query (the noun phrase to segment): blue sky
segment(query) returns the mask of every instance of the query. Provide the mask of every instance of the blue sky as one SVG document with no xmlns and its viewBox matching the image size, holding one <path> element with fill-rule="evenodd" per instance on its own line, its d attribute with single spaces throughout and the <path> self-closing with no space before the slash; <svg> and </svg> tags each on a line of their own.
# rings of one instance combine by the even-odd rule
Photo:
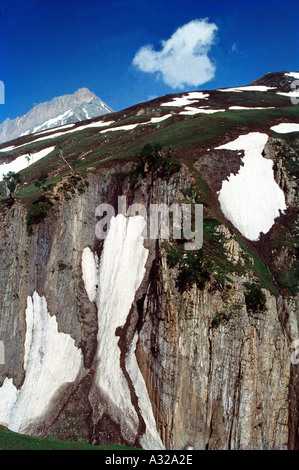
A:
<svg viewBox="0 0 299 470">
<path fill-rule="evenodd" d="M 0 104 L 0 123 L 8 117 L 12 119 L 29 111 L 34 105 L 71 92 L 86 86 L 116 111 L 147 100 L 170 93 L 218 88 L 228 86 L 244 85 L 271 71 L 299 71 L 298 55 L 299 33 L 298 0 L 234 0 L 228 1 L 170 0 L 0 0 L 0 78 L 5 84 L 5 104 Z"/>
</svg>

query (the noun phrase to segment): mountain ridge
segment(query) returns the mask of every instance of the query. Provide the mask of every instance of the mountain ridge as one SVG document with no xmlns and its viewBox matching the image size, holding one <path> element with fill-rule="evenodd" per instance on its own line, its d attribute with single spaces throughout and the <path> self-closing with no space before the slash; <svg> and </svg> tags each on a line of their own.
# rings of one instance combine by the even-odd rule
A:
<svg viewBox="0 0 299 470">
<path fill-rule="evenodd" d="M 257 79 L 250 83 L 250 85 L 263 85 L 275 87 L 280 92 L 289 92 L 292 90 L 291 86 L 293 82 L 299 78 L 299 72 L 289 72 L 286 71 L 282 72 L 270 72 L 263 76 Z"/>
<path fill-rule="evenodd" d="M 6 142 L 21 136 L 67 124 L 73 123 L 87 119 L 100 116 L 104 114 L 112 112 L 112 109 L 108 106 L 92 92 L 85 87 L 78 89 L 74 94 L 67 94 L 36 105 L 24 115 L 13 119 L 7 118 L 0 126 L 0 142 Z"/>
</svg>

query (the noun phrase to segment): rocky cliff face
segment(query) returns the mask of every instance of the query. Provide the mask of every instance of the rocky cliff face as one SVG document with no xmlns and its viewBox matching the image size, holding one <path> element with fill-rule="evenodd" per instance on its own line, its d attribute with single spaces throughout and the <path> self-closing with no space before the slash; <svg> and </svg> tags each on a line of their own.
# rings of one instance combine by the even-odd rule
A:
<svg viewBox="0 0 299 470">
<path fill-rule="evenodd" d="M 28 236 L 26 224 L 26 210 L 19 203 L 2 215 L 1 246 L 1 338 L 5 344 L 6 362 L 1 368 L 1 418 L 14 429 L 22 432 L 65 439 L 79 439 L 101 444 L 117 442 L 151 448 L 184 449 L 284 449 L 298 446 L 296 413 L 296 366 L 292 366 L 290 343 L 299 336 L 295 297 L 275 296 L 265 289 L 267 312 L 250 312 L 246 307 L 244 282 L 254 280 L 253 272 L 231 275 L 228 282 L 219 283 L 212 277 L 201 287 L 195 285 L 182 291 L 177 285 L 178 268 L 170 265 L 164 240 L 145 240 L 144 245 L 134 239 L 129 263 L 121 264 L 121 247 L 127 233 L 125 217 L 119 215 L 123 220 L 121 246 L 115 237 L 111 246 L 95 237 L 95 209 L 101 201 L 116 204 L 117 195 L 126 194 L 130 203 L 144 204 L 177 202 L 195 180 L 185 165 L 167 181 L 147 176 L 132 188 L 128 164 L 97 174 L 90 172 L 87 177 L 88 185 L 83 195 L 76 194 L 69 200 L 60 199 L 51 213 Z M 227 257 L 235 267 L 245 254 L 224 225 L 219 228 L 225 234 Z M 39 403 L 38 411 L 28 405 L 28 396 L 34 392 Z M 62 348 L 51 356 L 51 338 Z M 28 370 L 28 358 L 34 349 L 36 353 Z M 44 388 L 47 398 L 39 396 Z M 114 301 L 115 288 L 119 304 Z M 37 354 L 38 348 L 43 348 L 42 355 Z"/>
</svg>

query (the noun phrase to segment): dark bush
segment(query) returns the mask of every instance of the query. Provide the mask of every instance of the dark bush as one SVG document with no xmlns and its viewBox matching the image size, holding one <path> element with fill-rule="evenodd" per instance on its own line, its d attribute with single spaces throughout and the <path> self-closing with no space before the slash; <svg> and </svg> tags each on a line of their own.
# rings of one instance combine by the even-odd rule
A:
<svg viewBox="0 0 299 470">
<path fill-rule="evenodd" d="M 167 247 L 167 261 L 170 267 L 179 269 L 176 281 L 177 286 L 180 292 L 187 290 L 192 287 L 195 283 L 200 289 L 204 288 L 205 284 L 210 278 L 210 274 L 206 266 L 203 261 L 203 250 L 185 251 L 182 243 L 176 243 L 175 245 Z"/>
<path fill-rule="evenodd" d="M 248 310 L 252 312 L 262 312 L 267 310 L 266 307 L 266 297 L 264 293 L 262 291 L 260 286 L 256 283 L 252 283 L 246 282 L 245 284 L 244 282 L 245 292 L 245 302 Z"/>
<path fill-rule="evenodd" d="M 154 151 L 154 146 L 152 144 L 148 143 L 146 144 L 145 144 L 140 153 L 141 156 L 147 156 L 151 155 Z"/>
<path fill-rule="evenodd" d="M 28 234 L 32 234 L 33 230 L 33 225 L 39 224 L 48 214 L 49 210 L 51 210 L 51 209 L 53 205 L 50 201 L 41 201 L 43 202 L 38 202 L 33 204 L 30 208 L 27 214 L 27 220 L 26 218 L 27 228 Z"/>
</svg>

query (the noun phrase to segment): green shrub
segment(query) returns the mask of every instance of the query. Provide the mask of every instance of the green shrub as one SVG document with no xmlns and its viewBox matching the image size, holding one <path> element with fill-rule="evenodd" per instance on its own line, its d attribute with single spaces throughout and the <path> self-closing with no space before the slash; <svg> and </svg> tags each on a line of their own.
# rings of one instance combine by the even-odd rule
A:
<svg viewBox="0 0 299 470">
<path fill-rule="evenodd" d="M 30 208 L 27 214 L 26 222 L 27 226 L 27 230 L 28 234 L 32 234 L 33 230 L 33 225 L 39 224 L 48 214 L 49 210 L 51 210 L 53 205 L 50 201 L 45 200 L 43 201 L 34 203 Z"/>
<path fill-rule="evenodd" d="M 176 243 L 170 246 L 168 245 L 166 249 L 167 258 L 167 262 L 171 268 L 177 267 L 178 273 L 176 283 L 180 292 L 187 290 L 195 284 L 201 289 L 203 288 L 206 282 L 210 279 L 210 275 L 203 261 L 203 249 L 190 251 L 184 250 L 184 243 Z"/>
<path fill-rule="evenodd" d="M 245 290 L 245 302 L 248 310 L 252 312 L 262 312 L 267 310 L 266 305 L 266 297 L 264 293 L 262 292 L 261 288 L 258 284 L 254 282 L 254 283 L 245 282 L 244 284 Z"/>
<path fill-rule="evenodd" d="M 174 174 L 180 170 L 181 166 L 180 164 L 172 161 L 171 157 L 171 153 L 172 152 L 168 151 L 167 157 L 160 142 L 157 142 L 153 144 L 149 143 L 144 146 L 140 152 L 141 164 L 137 167 L 135 171 L 141 174 L 143 178 L 146 173 L 151 173 L 154 176 L 158 178 L 162 178 L 167 180 Z M 147 169 L 145 173 L 144 169 L 146 163 Z"/>
<path fill-rule="evenodd" d="M 237 267 L 229 262 L 224 244 L 224 235 L 217 229 L 220 224 L 216 219 L 204 218 L 203 229 L 203 247 L 199 250 L 184 250 L 184 244 L 186 241 L 182 235 L 182 240 L 176 240 L 171 244 L 165 244 L 168 265 L 172 268 L 176 268 L 178 272 L 176 282 L 177 286 L 181 292 L 188 289 L 195 283 L 202 290 L 208 281 L 213 281 L 213 284 L 217 283 L 219 287 L 223 288 L 230 283 L 229 274 L 236 271 Z"/>
<path fill-rule="evenodd" d="M 42 174 L 34 183 L 34 185 L 39 188 L 44 192 L 46 192 L 49 188 L 50 190 L 50 185 L 46 184 L 47 183 L 48 175 L 46 174 Z"/>
<path fill-rule="evenodd" d="M 20 174 L 14 173 L 16 172 L 9 171 L 7 174 L 3 175 L 3 180 L 7 195 L 8 196 L 12 199 L 14 199 L 18 189 L 21 183 L 21 179 L 19 175 Z"/>
<path fill-rule="evenodd" d="M 148 143 L 147 143 L 142 149 L 140 153 L 141 156 L 147 156 L 151 155 L 154 151 L 154 146 L 152 144 Z"/>
<path fill-rule="evenodd" d="M 232 314 L 232 312 L 230 311 L 226 311 L 220 310 L 222 311 L 217 311 L 215 316 L 212 321 L 212 325 L 211 323 L 212 328 L 217 328 L 222 322 L 227 321 L 231 318 Z"/>
</svg>

